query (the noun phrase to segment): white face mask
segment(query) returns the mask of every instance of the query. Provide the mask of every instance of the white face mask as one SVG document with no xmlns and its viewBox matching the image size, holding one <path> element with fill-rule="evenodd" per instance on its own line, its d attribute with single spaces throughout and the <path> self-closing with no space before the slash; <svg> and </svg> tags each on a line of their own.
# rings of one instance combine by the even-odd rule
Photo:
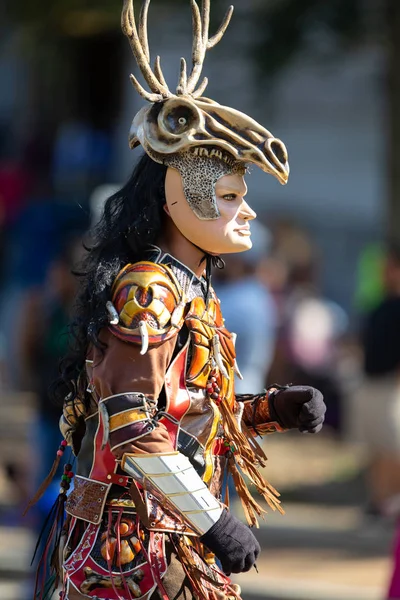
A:
<svg viewBox="0 0 400 600">
<path fill-rule="evenodd" d="M 188 201 L 184 191 L 184 185 L 182 175 L 175 169 L 169 168 L 166 175 L 165 190 L 168 213 L 181 233 L 191 242 L 206 252 L 213 255 L 227 254 L 245 251 L 252 247 L 250 221 L 256 217 L 256 213 L 251 209 L 244 198 L 247 192 L 247 188 L 243 175 L 236 173 L 224 175 L 218 179 L 213 187 L 217 215 L 207 219 L 198 217 Z"/>
</svg>

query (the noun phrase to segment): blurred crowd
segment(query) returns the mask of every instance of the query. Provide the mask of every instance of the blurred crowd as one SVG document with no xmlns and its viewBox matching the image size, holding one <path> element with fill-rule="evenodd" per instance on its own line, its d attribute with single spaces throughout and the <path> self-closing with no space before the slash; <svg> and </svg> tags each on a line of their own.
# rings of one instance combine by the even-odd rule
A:
<svg viewBox="0 0 400 600">
<path fill-rule="evenodd" d="M 400 270 L 394 248 L 385 263 L 380 249 L 367 248 L 360 260 L 359 274 L 355 281 L 355 299 L 360 319 L 354 324 L 343 308 L 325 296 L 319 285 L 323 259 L 310 234 L 295 222 L 261 215 L 252 225 L 253 250 L 242 254 L 225 257 L 225 268 L 215 272 L 214 280 L 228 328 L 237 334 L 237 358 L 244 379 L 237 382 L 238 392 L 255 393 L 275 382 L 313 385 L 322 391 L 328 406 L 326 426 L 338 435 L 359 431 L 350 421 L 357 420 L 349 398 L 355 388 L 362 390 L 355 401 L 367 402 L 362 382 L 362 353 L 365 348 L 365 385 L 372 390 L 370 379 L 383 372 L 387 375 L 386 388 L 394 377 L 397 356 L 388 357 L 388 365 L 375 366 L 375 362 L 386 361 L 380 350 L 374 353 L 368 346 L 375 346 L 380 333 L 362 333 L 370 314 L 381 301 L 390 321 L 395 316 L 396 302 L 387 301 L 385 296 L 400 297 Z M 62 127 L 55 145 L 39 139 L 30 141 L 17 161 L 0 155 L 0 383 L 3 390 L 35 392 L 41 433 L 36 439 L 51 452 L 50 444 L 57 445 L 57 420 L 60 409 L 49 402 L 46 391 L 57 369 L 67 343 L 68 321 L 79 279 L 71 273 L 84 255 L 83 237 L 99 216 L 103 200 L 116 188 L 107 185 L 107 142 L 75 124 Z M 89 158 L 93 146 L 98 146 L 96 156 Z M 377 327 L 386 330 L 387 325 L 378 320 Z M 371 505 L 381 502 L 372 497 Z"/>
<path fill-rule="evenodd" d="M 396 516 L 400 508 L 400 345 L 398 341 L 400 326 L 400 247 L 367 246 L 359 258 L 359 268 L 354 279 L 354 310 L 351 315 L 334 301 L 326 297 L 319 284 L 324 261 L 309 232 L 297 223 L 262 214 L 252 225 L 253 248 L 249 252 L 224 258 L 226 267 L 214 273 L 214 286 L 220 299 L 227 328 L 237 334 L 237 362 L 244 379 L 236 381 L 238 393 L 257 393 L 275 382 L 311 385 L 321 389 L 328 407 L 324 434 L 359 441 L 365 449 L 368 495 L 365 499 L 365 513 L 383 518 Z M 0 403 L 14 394 L 27 393 L 34 403 L 36 418 L 32 426 L 29 440 L 36 465 L 34 469 L 8 453 L 1 467 L 1 479 L 13 488 L 17 516 L 26 500 L 28 471 L 31 489 L 48 471 L 59 443 L 58 420 L 61 408 L 48 401 L 47 388 L 57 372 L 68 340 L 68 323 L 79 279 L 72 273 L 84 255 L 83 239 L 100 214 L 103 200 L 115 190 L 107 184 L 108 144 L 105 138 L 76 125 L 64 128 L 54 146 L 43 140 L 32 140 L 17 160 L 0 153 Z M 49 509 L 47 504 L 39 507 L 39 517 Z M 94 146 L 98 149 L 93 157 L 91 150 Z"/>
</svg>

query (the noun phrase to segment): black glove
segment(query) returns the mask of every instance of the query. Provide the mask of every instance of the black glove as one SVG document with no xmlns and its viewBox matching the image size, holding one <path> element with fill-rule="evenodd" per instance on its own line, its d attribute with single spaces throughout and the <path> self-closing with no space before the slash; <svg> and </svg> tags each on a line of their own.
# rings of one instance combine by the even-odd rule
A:
<svg viewBox="0 0 400 600">
<path fill-rule="evenodd" d="M 201 536 L 200 541 L 210 550 L 215 554 L 222 564 L 223 571 L 227 574 L 249 571 L 256 561 L 260 551 L 260 545 L 250 529 L 235 517 L 228 511 L 224 510 L 220 518 L 211 528 L 208 532 Z"/>
<path fill-rule="evenodd" d="M 269 395 L 269 402 L 271 415 L 272 419 L 277 421 L 283 428 L 287 429 L 298 428 L 301 432 L 316 433 L 321 430 L 325 417 L 326 407 L 321 392 L 313 387 L 305 386 L 293 386 L 279 389 Z"/>
</svg>

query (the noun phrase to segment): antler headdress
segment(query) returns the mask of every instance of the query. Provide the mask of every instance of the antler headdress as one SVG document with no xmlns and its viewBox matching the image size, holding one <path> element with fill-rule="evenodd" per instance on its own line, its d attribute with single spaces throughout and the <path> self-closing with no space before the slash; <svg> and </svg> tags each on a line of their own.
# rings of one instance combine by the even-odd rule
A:
<svg viewBox="0 0 400 600">
<path fill-rule="evenodd" d="M 139 32 L 136 26 L 133 4 L 133 0 L 125 0 L 122 15 L 122 30 L 128 38 L 139 67 L 152 93 L 147 92 L 133 75 L 131 75 L 132 82 L 139 94 L 145 99 L 151 102 L 158 102 L 172 96 L 162 72 L 160 64 L 160 56 L 157 56 L 153 71 L 150 65 L 150 57 L 147 33 L 147 19 L 150 0 L 144 0 L 139 19 Z M 187 74 L 187 67 L 185 59 L 181 58 L 180 78 L 176 91 L 177 96 L 191 95 L 195 98 L 202 96 L 208 84 L 208 77 L 204 78 L 200 86 L 196 89 L 201 75 L 206 52 L 218 44 L 228 27 L 235 7 L 230 6 L 218 31 L 213 37 L 209 39 L 210 0 L 203 0 L 201 13 L 195 0 L 191 0 L 193 17 L 193 27 L 194 31 L 192 53 L 193 66 L 189 78 Z"/>
<path fill-rule="evenodd" d="M 214 156 L 226 161 L 230 160 L 243 165 L 255 164 L 264 171 L 273 175 L 282 183 L 287 183 L 289 172 L 286 149 L 283 143 L 258 123 L 245 114 L 202 96 L 208 84 L 206 76 L 199 85 L 206 52 L 221 40 L 229 24 L 233 11 L 232 5 L 228 10 L 216 34 L 209 38 L 210 0 L 202 0 L 200 10 L 196 0 L 191 0 L 193 25 L 192 67 L 189 75 L 185 58 L 181 59 L 179 83 L 174 94 L 170 91 L 163 75 L 159 56 L 155 59 L 154 70 L 151 66 L 147 30 L 147 19 L 150 0 L 143 0 L 138 27 L 135 18 L 133 0 L 124 0 L 122 15 L 122 30 L 129 40 L 135 58 L 150 91 L 146 90 L 132 74 L 131 80 L 138 93 L 149 103 L 138 112 L 133 121 L 130 134 L 130 148 L 141 144 L 149 156 L 159 163 L 170 164 L 171 157 L 188 150 L 196 150 L 197 155 Z"/>
</svg>

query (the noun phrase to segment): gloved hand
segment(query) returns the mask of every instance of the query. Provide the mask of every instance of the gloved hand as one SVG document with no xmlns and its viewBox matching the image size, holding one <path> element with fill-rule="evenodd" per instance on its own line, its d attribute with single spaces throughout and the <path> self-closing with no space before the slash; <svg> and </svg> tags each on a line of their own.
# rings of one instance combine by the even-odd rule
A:
<svg viewBox="0 0 400 600">
<path fill-rule="evenodd" d="M 224 510 L 218 521 L 199 539 L 203 544 L 216 555 L 222 565 L 223 571 L 227 574 L 249 571 L 256 561 L 260 551 L 260 545 L 250 529 L 235 517 L 228 510 Z"/>
<path fill-rule="evenodd" d="M 321 392 L 313 387 L 305 386 L 294 386 L 281 389 L 271 393 L 268 398 L 270 408 L 271 418 L 279 423 L 283 428 L 287 429 L 298 428 L 301 432 L 316 433 L 321 430 L 325 417 L 326 407 Z"/>
</svg>

